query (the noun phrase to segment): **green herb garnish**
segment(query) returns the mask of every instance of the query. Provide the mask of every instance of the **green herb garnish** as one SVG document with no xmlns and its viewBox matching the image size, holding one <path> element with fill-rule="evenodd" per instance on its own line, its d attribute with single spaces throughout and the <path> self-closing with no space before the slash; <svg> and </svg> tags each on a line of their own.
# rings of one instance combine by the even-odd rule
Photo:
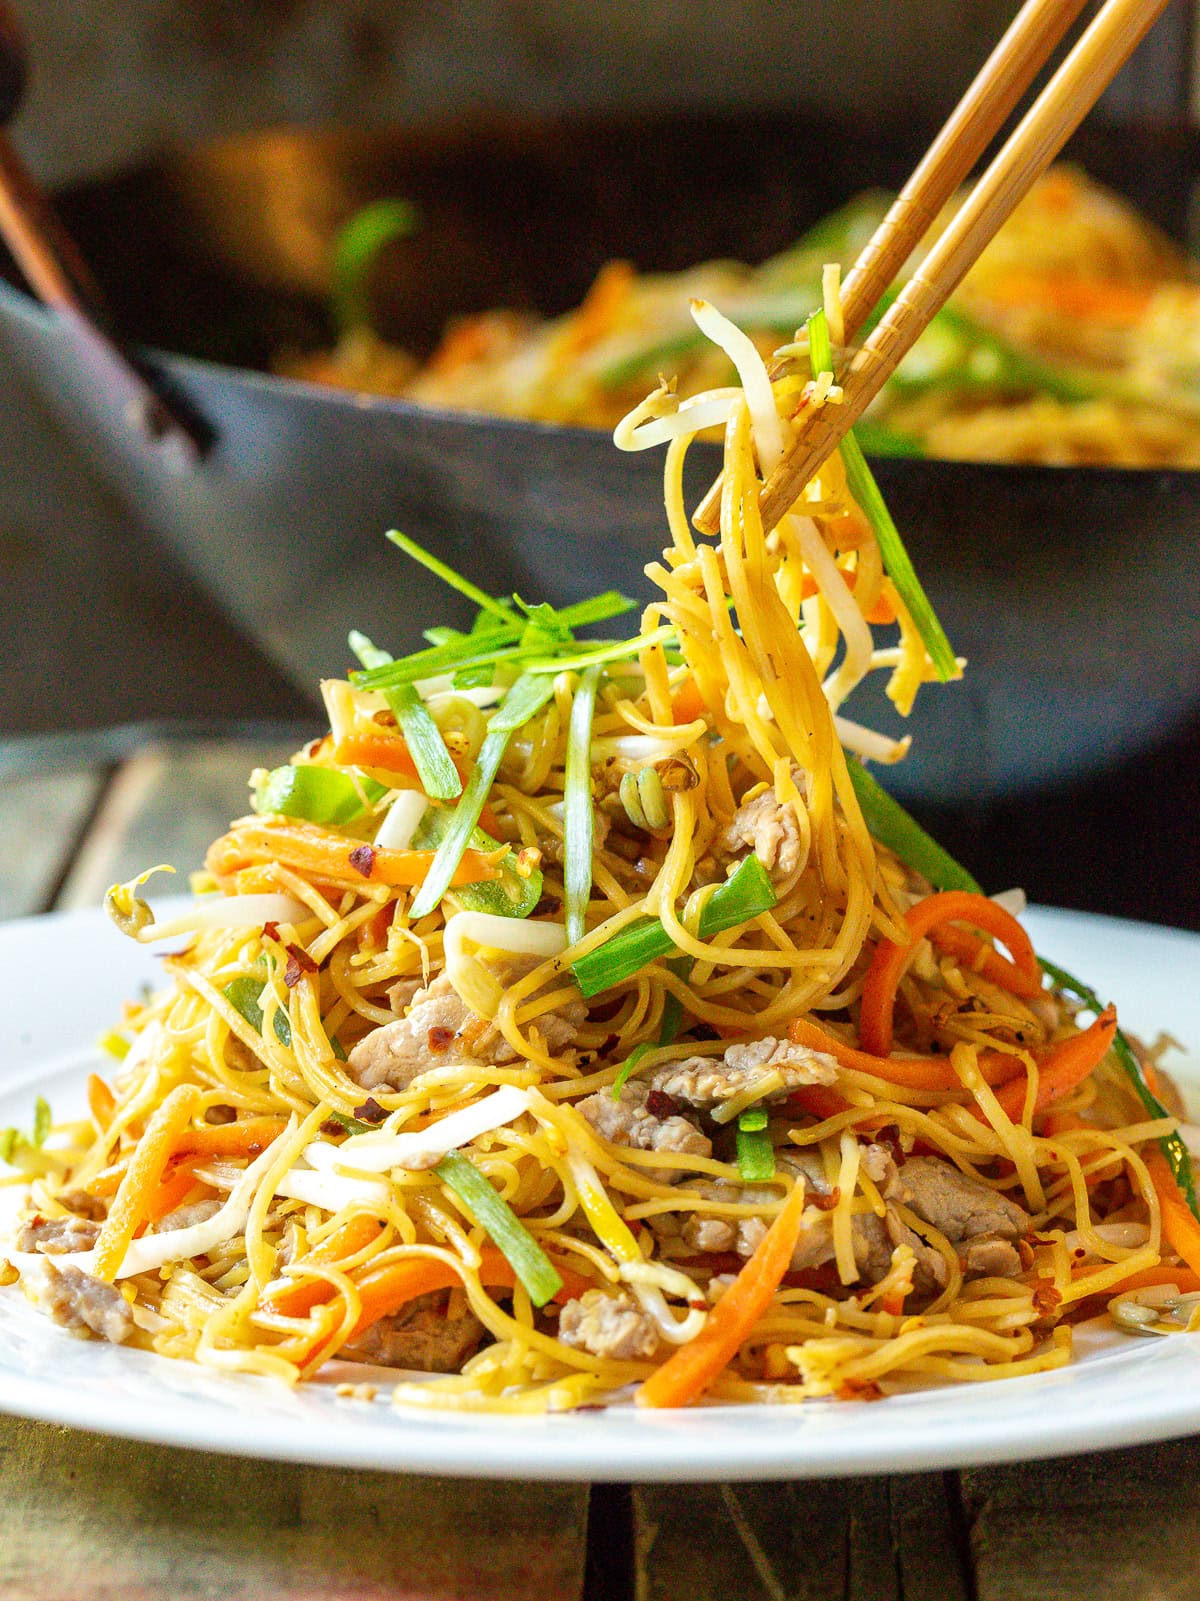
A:
<svg viewBox="0 0 1200 1601">
<path fill-rule="evenodd" d="M 563 1289 L 563 1281 L 548 1257 L 528 1230 L 485 1176 L 461 1152 L 453 1151 L 443 1158 L 434 1169 L 439 1178 L 456 1194 L 471 1220 L 483 1228 L 508 1261 L 536 1307 L 543 1306 Z"/>
</svg>

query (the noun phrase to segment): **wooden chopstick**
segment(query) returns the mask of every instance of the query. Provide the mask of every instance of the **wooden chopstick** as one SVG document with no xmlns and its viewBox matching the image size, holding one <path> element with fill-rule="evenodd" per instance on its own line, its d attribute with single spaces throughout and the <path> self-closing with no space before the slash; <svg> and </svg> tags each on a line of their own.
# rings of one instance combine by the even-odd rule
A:
<svg viewBox="0 0 1200 1601">
<path fill-rule="evenodd" d="M 1027 0 L 922 158 L 846 276 L 841 295 L 845 343 L 849 343 L 882 294 L 888 288 L 941 211 L 982 156 L 1037 73 L 1081 11 L 1087 0 Z M 723 473 L 719 475 L 694 513 L 693 523 L 701 532 L 717 533 Z"/>
<path fill-rule="evenodd" d="M 1086 114 L 1166 6 L 1169 0 L 1107 0 L 907 285 L 850 364 L 842 382 L 843 403 L 822 408 L 767 481 L 759 499 L 764 523 L 769 529 L 784 515 L 803 487 L 869 405 L 898 364 Z"/>
</svg>

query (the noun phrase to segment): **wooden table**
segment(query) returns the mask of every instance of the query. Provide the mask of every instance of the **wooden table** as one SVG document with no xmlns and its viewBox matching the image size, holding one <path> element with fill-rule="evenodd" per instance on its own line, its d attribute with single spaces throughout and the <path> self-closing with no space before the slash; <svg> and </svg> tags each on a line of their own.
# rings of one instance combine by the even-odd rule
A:
<svg viewBox="0 0 1200 1601">
<path fill-rule="evenodd" d="M 0 1419 L 0 1597 L 5 1601 L 266 1601 L 729 1601 L 1200 1601 L 1200 1467 L 1195 1441 L 1032 1464 L 946 1473 L 740 1486 L 558 1486 L 456 1481 L 258 1462 L 126 1442 L 13 1419 Z M 0 918 L 95 904 L 108 884 L 153 861 L 197 866 L 207 842 L 244 808 L 250 767 L 281 760 L 300 736 L 283 746 L 216 741 L 143 744 L 97 737 L 0 747 Z"/>
</svg>

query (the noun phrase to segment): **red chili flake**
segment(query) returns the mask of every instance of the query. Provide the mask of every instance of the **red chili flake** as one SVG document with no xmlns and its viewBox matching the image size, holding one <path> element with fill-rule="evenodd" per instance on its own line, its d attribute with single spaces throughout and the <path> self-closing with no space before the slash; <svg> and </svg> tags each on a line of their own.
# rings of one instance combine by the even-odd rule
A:
<svg viewBox="0 0 1200 1601">
<path fill-rule="evenodd" d="M 901 1143 L 899 1126 L 893 1122 L 885 1125 L 877 1131 L 873 1137 L 874 1142 L 884 1146 L 898 1167 L 907 1159 L 907 1155 Z"/>
<path fill-rule="evenodd" d="M 374 867 L 376 852 L 372 846 L 364 844 L 357 847 L 350 852 L 348 859 L 352 867 L 365 878 L 370 878 Z"/>
<path fill-rule="evenodd" d="M 1048 1316 L 1055 1312 L 1062 1302 L 1062 1296 L 1050 1280 L 1044 1279 L 1039 1279 L 1033 1291 L 1033 1306 L 1041 1316 Z"/>
<path fill-rule="evenodd" d="M 840 1201 L 840 1186 L 835 1186 L 827 1193 L 823 1194 L 814 1188 L 809 1191 L 807 1198 L 816 1209 L 824 1212 L 831 1211 L 837 1207 Z"/>
<path fill-rule="evenodd" d="M 704 1311 L 708 1309 L 708 1302 L 702 1298 L 688 1299 L 687 1305 L 692 1309 Z"/>
<path fill-rule="evenodd" d="M 289 989 L 294 987 L 305 974 L 312 974 L 318 972 L 318 965 L 302 948 L 294 945 L 287 945 L 288 961 L 284 975 L 284 982 Z"/>
<path fill-rule="evenodd" d="M 444 1026 L 433 1026 L 428 1031 L 428 1047 L 430 1051 L 439 1054 L 443 1053 L 449 1048 L 455 1037 L 454 1031 Z"/>
<path fill-rule="evenodd" d="M 333 1136 L 345 1133 L 345 1125 L 335 1119 L 327 1119 L 320 1126 L 319 1131 L 324 1134 Z"/>
<path fill-rule="evenodd" d="M 354 1108 L 353 1114 L 358 1120 L 372 1124 L 382 1123 L 388 1115 L 385 1109 L 372 1097 L 368 1096 L 363 1104 Z"/>
<path fill-rule="evenodd" d="M 381 710 L 373 714 L 372 720 L 377 724 L 384 727 L 397 727 L 397 717 L 389 710 Z"/>
<path fill-rule="evenodd" d="M 278 939 L 278 924 L 273 921 L 269 921 L 263 924 L 262 933 L 263 940 L 270 940 L 274 941 Z"/>
<path fill-rule="evenodd" d="M 1026 1271 L 1033 1266 L 1036 1258 L 1034 1249 L 1027 1239 L 1022 1238 L 1017 1241 L 1017 1248 L 1021 1263 L 1022 1270 Z"/>
<path fill-rule="evenodd" d="M 678 1114 L 679 1106 L 674 1098 L 662 1091 L 655 1089 L 649 1092 L 645 1103 L 646 1109 L 651 1116 L 661 1121 L 667 1118 Z"/>
</svg>

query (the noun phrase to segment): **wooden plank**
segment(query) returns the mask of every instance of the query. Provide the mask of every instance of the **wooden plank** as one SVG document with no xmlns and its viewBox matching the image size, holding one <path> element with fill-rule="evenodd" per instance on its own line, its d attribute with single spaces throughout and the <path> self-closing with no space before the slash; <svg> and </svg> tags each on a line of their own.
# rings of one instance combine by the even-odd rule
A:
<svg viewBox="0 0 1200 1601">
<path fill-rule="evenodd" d="M 820 1480 L 770 1484 L 635 1487 L 634 1496 L 635 1539 L 639 1562 L 638 1601 L 839 1601 L 898 1601 L 919 1596 L 922 1601 L 966 1601 L 953 1515 L 942 1474 L 923 1474 L 894 1479 Z"/>
<path fill-rule="evenodd" d="M 146 746 L 120 768 L 66 881 L 58 905 L 72 907 L 98 904 L 111 883 L 126 880 L 159 861 L 175 866 L 180 876 L 174 889 L 186 894 L 186 874 L 201 867 L 208 844 L 225 830 L 230 820 L 249 811 L 247 781 L 254 767 L 278 765 L 292 755 L 291 748 L 206 740 Z M 164 878 L 154 885 L 159 894 L 170 893 Z"/>
<path fill-rule="evenodd" d="M 1156 1446 L 964 1472 L 962 1476 L 965 1509 L 971 1528 L 978 1601 L 1076 1601 L 1095 1594 L 1107 1601 L 1197 1601 L 1200 1596 L 1200 1479 L 1196 1474 L 1197 1441 L 1183 1440 Z"/>
<path fill-rule="evenodd" d="M 0 834 L 0 920 L 25 916 L 45 909 L 49 898 L 61 878 L 103 784 L 103 770 L 97 766 L 59 773 L 0 773 L 0 810 L 5 822 Z"/>
<path fill-rule="evenodd" d="M 0 1419 L 0 1594 L 8 1601 L 263 1601 L 525 1601 L 580 1601 L 586 1517 L 584 1486 L 459 1481 L 272 1463 L 124 1442 L 15 1419 Z"/>
</svg>

